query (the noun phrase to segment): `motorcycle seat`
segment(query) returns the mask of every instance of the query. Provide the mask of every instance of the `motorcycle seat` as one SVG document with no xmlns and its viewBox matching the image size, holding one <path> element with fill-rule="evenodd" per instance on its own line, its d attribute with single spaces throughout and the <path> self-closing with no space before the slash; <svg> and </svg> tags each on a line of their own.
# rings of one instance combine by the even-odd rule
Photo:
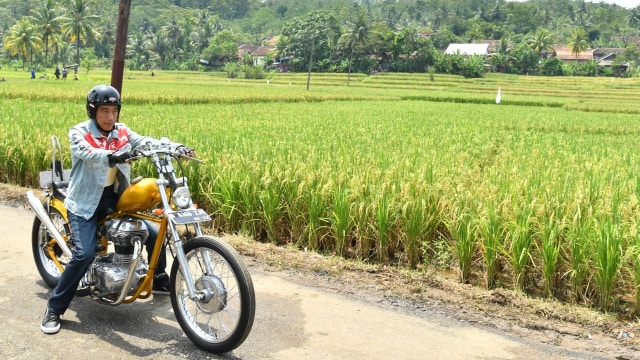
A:
<svg viewBox="0 0 640 360">
<path fill-rule="evenodd" d="M 69 183 L 68 181 L 57 181 L 53 182 L 53 193 L 54 197 L 62 201 L 66 198 L 67 195 L 67 191 Z"/>
</svg>

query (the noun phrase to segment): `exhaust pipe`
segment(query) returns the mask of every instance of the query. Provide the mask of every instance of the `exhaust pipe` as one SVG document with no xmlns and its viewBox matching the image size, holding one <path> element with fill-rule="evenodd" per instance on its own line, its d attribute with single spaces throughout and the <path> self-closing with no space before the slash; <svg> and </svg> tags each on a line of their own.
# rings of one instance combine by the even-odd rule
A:
<svg viewBox="0 0 640 360">
<path fill-rule="evenodd" d="M 58 245 L 62 250 L 67 257 L 72 257 L 72 253 L 68 247 L 61 234 L 56 228 L 47 213 L 39 199 L 34 195 L 32 191 L 28 191 L 27 196 L 29 204 L 37 216 L 46 227 L 53 237 Z"/>
</svg>

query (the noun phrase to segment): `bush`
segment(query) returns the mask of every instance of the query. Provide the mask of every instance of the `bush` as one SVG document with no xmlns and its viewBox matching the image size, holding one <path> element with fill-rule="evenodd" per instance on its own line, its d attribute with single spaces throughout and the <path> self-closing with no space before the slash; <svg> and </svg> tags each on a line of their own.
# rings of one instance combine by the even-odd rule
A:
<svg viewBox="0 0 640 360">
<path fill-rule="evenodd" d="M 562 61 L 555 57 L 551 57 L 553 58 L 544 59 L 541 66 L 541 71 L 543 75 L 550 76 L 560 76 L 564 75 L 563 67 L 562 65 Z"/>
<path fill-rule="evenodd" d="M 477 56 L 473 56 L 465 59 L 460 70 L 460 74 L 467 78 L 479 78 L 483 76 L 484 70 L 484 58 Z"/>
</svg>

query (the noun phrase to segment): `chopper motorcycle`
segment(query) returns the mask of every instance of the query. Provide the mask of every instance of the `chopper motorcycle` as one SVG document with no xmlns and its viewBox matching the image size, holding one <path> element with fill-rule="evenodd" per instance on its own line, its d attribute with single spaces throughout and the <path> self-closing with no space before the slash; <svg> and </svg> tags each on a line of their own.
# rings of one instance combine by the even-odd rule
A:
<svg viewBox="0 0 640 360">
<path fill-rule="evenodd" d="M 157 178 L 135 178 L 120 196 L 115 211 L 98 223 L 96 256 L 76 291 L 76 296 L 86 296 L 102 304 L 116 306 L 151 297 L 155 270 L 161 251 L 169 251 L 173 258 L 170 274 L 169 292 L 173 311 L 182 330 L 195 345 L 211 353 L 229 352 L 241 345 L 251 331 L 255 315 L 255 295 L 251 276 L 243 260 L 233 247 L 219 238 L 203 234 L 201 223 L 212 220 L 209 215 L 192 202 L 186 176 L 177 176 L 175 163 L 184 175 L 183 159 L 200 161 L 171 149 L 168 141 L 152 148 L 150 144 L 144 148 L 131 150 L 132 160 L 148 159 L 152 162 Z M 27 194 L 29 204 L 36 214 L 32 229 L 32 250 L 37 269 L 45 283 L 52 288 L 56 286 L 67 262 L 71 260 L 73 243 L 66 210 L 63 204 L 70 171 L 62 168 L 62 151 L 57 137 L 52 135 L 52 170 L 40 172 L 40 185 L 44 192 L 44 200 L 38 199 L 31 190 Z M 148 261 L 141 254 L 148 235 L 146 222 L 151 222 L 158 226 L 157 243 Z"/>
</svg>

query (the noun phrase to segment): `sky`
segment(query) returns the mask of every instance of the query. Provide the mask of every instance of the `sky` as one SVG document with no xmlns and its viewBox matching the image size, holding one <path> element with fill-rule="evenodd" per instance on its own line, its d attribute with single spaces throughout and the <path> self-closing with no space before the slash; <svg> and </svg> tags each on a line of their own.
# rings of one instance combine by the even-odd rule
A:
<svg viewBox="0 0 640 360">
<path fill-rule="evenodd" d="M 606 3 L 616 4 L 623 7 L 630 9 L 634 8 L 640 5 L 640 0 L 585 0 L 595 3 L 605 2 Z M 514 0 L 517 1 L 527 1 L 525 0 Z"/>
<path fill-rule="evenodd" d="M 596 3 L 600 3 L 601 1 L 607 3 L 614 3 L 623 7 L 631 9 L 640 5 L 640 0 L 591 0 L 591 2 Z"/>
</svg>

